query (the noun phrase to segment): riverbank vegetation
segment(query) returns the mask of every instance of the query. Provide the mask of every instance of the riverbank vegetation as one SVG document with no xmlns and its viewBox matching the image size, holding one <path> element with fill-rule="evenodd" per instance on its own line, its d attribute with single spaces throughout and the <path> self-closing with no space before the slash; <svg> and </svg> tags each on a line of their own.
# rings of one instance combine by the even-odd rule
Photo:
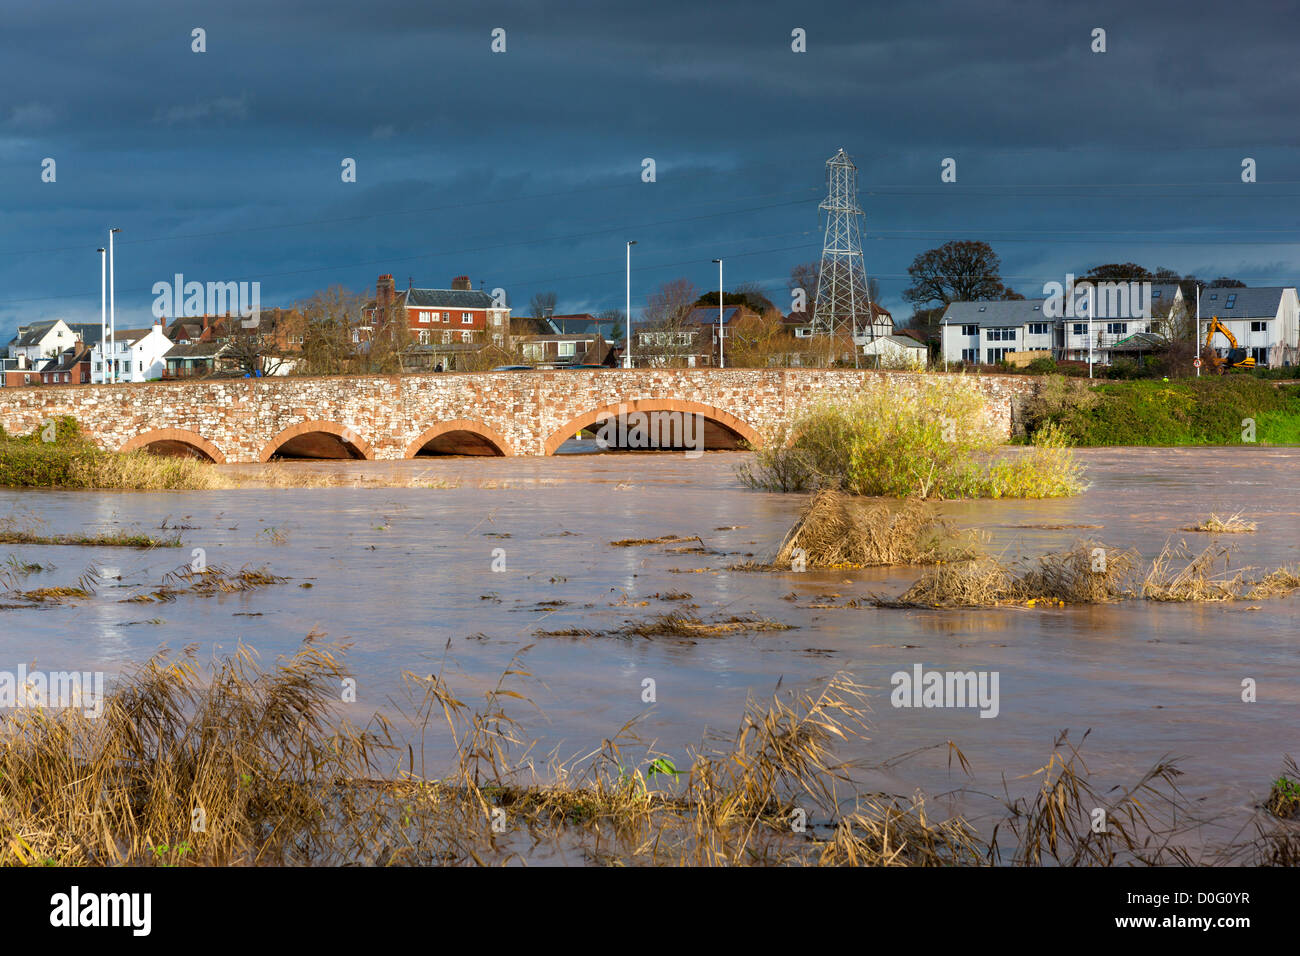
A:
<svg viewBox="0 0 1300 956">
<path fill-rule="evenodd" d="M 196 458 L 156 455 L 143 450 L 122 453 L 102 450 L 83 434 L 75 419 L 63 416 L 24 436 L 12 436 L 0 428 L 0 487 L 47 488 L 74 490 L 129 490 L 154 491 L 215 490 L 247 488 L 298 489 L 348 487 L 398 487 L 444 489 L 457 487 L 458 483 L 426 474 L 382 474 L 339 471 L 320 471 L 274 462 L 248 467 L 221 467 Z"/>
<path fill-rule="evenodd" d="M 223 483 L 209 465 L 193 459 L 156 456 L 143 451 L 120 453 L 103 451 L 83 435 L 77 421 L 63 416 L 24 436 L 12 436 L 0 429 L 0 486 L 79 489 L 162 490 L 200 490 L 221 487 Z"/>
<path fill-rule="evenodd" d="M 1092 780 L 1076 743 L 1061 735 L 1036 773 L 1005 778 L 1033 783 L 989 800 L 988 837 L 962 816 L 943 816 L 922 797 L 860 791 L 837 747 L 868 735 L 866 689 L 840 674 L 810 690 L 749 702 L 733 735 L 714 735 L 677 756 L 640 741 L 630 721 L 588 756 L 538 767 L 518 711 L 536 710 L 526 694 L 529 677 L 517 656 L 476 708 L 437 675 L 406 675 L 407 709 L 400 719 L 415 737 L 411 748 L 395 739 L 394 725 L 377 715 L 361 727 L 337 716 L 338 688 L 350 678 L 342 650 L 312 634 L 296 652 L 267 671 L 247 646 L 201 670 L 194 653 L 153 658 L 110 690 L 94 718 L 77 709 L 11 708 L 0 721 L 0 863 L 11 865 L 496 865 L 522 861 L 577 860 L 598 865 L 1100 865 L 1239 862 L 1266 863 L 1295 858 L 1295 837 L 1277 820 L 1247 844 L 1197 853 L 1179 839 L 1187 809 L 1174 764 L 1164 759 L 1126 785 Z M 452 754 L 447 772 L 430 776 L 417 755 L 427 743 L 445 745 Z M 971 764 L 951 741 L 939 744 L 963 773 Z M 1106 807 L 1108 827 L 1099 834 L 1089 823 L 1095 807 Z"/>
<path fill-rule="evenodd" d="M 1032 453 L 999 453 L 996 440 L 982 420 L 984 401 L 973 387 L 948 380 L 920 386 L 913 392 L 868 392 L 849 403 L 823 406 L 800 418 L 792 428 L 773 433 L 755 453 L 755 461 L 738 469 L 739 478 L 750 487 L 781 492 L 835 489 L 851 495 L 928 498 L 1042 498 L 1075 495 L 1083 489 L 1081 470 L 1062 430 L 1045 421 L 1036 433 Z"/>
<path fill-rule="evenodd" d="M 1041 432 L 1059 429 L 1070 443 L 1081 446 L 1161 446 L 1270 444 L 1300 444 L 1300 384 L 1273 384 L 1255 376 L 1233 376 L 1167 381 L 1110 382 L 1093 386 L 1080 380 L 1048 375 L 1041 380 L 1037 394 L 1024 405 L 1024 420 L 1030 440 Z"/>
<path fill-rule="evenodd" d="M 984 552 L 965 560 L 936 564 L 896 599 L 874 594 L 871 601 L 877 607 L 950 609 L 1013 606 L 1047 608 L 1074 605 L 1092 605 L 1134 599 L 1165 603 L 1216 603 L 1286 597 L 1300 589 L 1300 567 L 1280 567 L 1251 580 L 1246 577 L 1250 568 L 1230 569 L 1231 550 L 1213 545 L 1195 554 L 1182 544 L 1167 544 L 1142 573 L 1136 550 L 1114 548 L 1097 541 L 1082 541 L 1063 551 L 1047 553 L 1032 561 L 1008 562 Z"/>
</svg>

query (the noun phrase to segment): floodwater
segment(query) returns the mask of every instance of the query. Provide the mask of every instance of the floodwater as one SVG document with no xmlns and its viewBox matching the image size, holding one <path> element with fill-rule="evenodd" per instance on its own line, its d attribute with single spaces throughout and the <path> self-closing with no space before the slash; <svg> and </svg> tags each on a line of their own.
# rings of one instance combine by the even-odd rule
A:
<svg viewBox="0 0 1300 956">
<path fill-rule="evenodd" d="M 39 519 L 50 532 L 185 525 L 182 549 L 0 548 L 58 568 L 27 578 L 24 587 L 69 585 L 92 564 L 107 576 L 93 599 L 75 605 L 0 611 L 0 670 L 28 667 L 119 672 L 159 650 L 197 643 L 204 657 L 246 642 L 269 664 L 315 629 L 353 645 L 346 656 L 357 680 L 356 720 L 379 710 L 401 723 L 403 672 L 442 672 L 466 701 L 478 702 L 518 653 L 532 677 L 512 687 L 537 703 L 514 711 L 545 757 L 586 755 L 634 717 L 641 737 L 680 757 L 707 732 L 734 730 L 748 697 L 811 688 L 840 671 L 871 688 L 870 739 L 843 746 L 871 788 L 909 796 L 917 787 L 979 821 L 998 809 L 987 794 L 1028 793 L 1060 730 L 1080 740 L 1095 783 L 1127 785 L 1165 754 L 1175 756 L 1207 844 L 1233 838 L 1264 799 L 1288 752 L 1300 756 L 1299 594 L 1285 599 L 1215 605 L 1124 604 L 1096 607 L 951 611 L 811 607 L 901 591 L 921 572 L 915 569 L 773 574 L 726 570 L 734 562 L 770 557 L 799 510 L 802 497 L 746 491 L 734 477 L 743 453 L 713 452 L 696 459 L 673 453 L 292 464 L 291 468 L 418 476 L 453 487 L 110 493 L 0 490 L 0 514 Z M 1266 570 L 1300 561 L 1300 448 L 1083 449 L 1090 489 L 1073 500 L 949 502 L 942 508 L 958 525 L 986 530 L 989 548 L 1011 558 L 1066 547 L 1083 536 L 1138 550 L 1149 561 L 1170 539 L 1202 548 L 1212 537 L 1178 530 L 1211 514 L 1244 513 L 1260 530 L 1217 539 L 1237 548 L 1232 565 Z M 188 560 L 201 547 L 210 565 L 267 567 L 291 581 L 262 591 L 152 605 L 118 603 Z M 536 636 L 538 629 L 607 631 L 681 607 L 655 595 L 685 591 L 702 619 L 754 614 L 795 625 L 796 629 L 697 639 Z M 919 664 L 927 670 L 998 672 L 998 715 L 986 720 L 974 709 L 894 708 L 889 677 Z M 614 539 L 699 535 L 708 553 L 671 550 L 696 544 L 611 547 Z M 445 734 L 431 733 L 424 749 L 431 773 L 447 758 Z M 967 755 L 971 777 L 948 765 L 948 739 Z M 1241 700 L 1246 677 L 1257 684 L 1257 702 Z M 654 680 L 656 702 L 642 702 L 644 679 Z"/>
</svg>

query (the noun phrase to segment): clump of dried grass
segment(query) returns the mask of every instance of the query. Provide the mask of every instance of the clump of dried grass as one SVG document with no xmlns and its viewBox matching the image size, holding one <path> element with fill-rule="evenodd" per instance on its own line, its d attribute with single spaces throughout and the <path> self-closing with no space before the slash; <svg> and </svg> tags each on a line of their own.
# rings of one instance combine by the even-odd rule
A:
<svg viewBox="0 0 1300 956">
<path fill-rule="evenodd" d="M 1078 749 L 1063 732 L 1046 764 L 1028 776 L 1040 778 L 1032 799 L 1006 797 L 1007 819 L 996 828 L 990 844 L 992 856 L 999 856 L 996 830 L 1004 827 L 1016 837 L 1010 860 L 1015 865 L 1111 866 L 1132 863 L 1147 865 L 1191 864 L 1188 852 L 1173 839 L 1178 832 L 1177 818 L 1187 809 L 1175 780 L 1182 775 L 1171 758 L 1163 756 L 1130 787 L 1101 789 L 1091 785 L 1089 771 Z M 1094 824 L 1096 810 L 1103 811 L 1105 827 L 1099 831 Z"/>
<path fill-rule="evenodd" d="M 874 602 L 881 606 L 924 607 L 940 608 L 996 606 L 1017 599 L 1018 593 L 1015 577 L 1009 569 L 993 556 L 982 554 L 970 560 L 938 565 L 928 571 L 895 601 L 876 598 Z"/>
<path fill-rule="evenodd" d="M 1257 531 L 1257 523 L 1245 521 L 1241 517 L 1241 511 L 1225 518 L 1221 518 L 1218 514 L 1214 514 L 1195 525 L 1184 527 L 1182 531 L 1222 534 L 1251 533 Z"/>
<path fill-rule="evenodd" d="M 1253 600 L 1280 597 L 1284 597 L 1300 589 L 1300 568 L 1283 567 L 1272 571 L 1263 578 L 1254 583 L 1246 595 L 1246 599 Z"/>
<path fill-rule="evenodd" d="M 693 615 L 681 612 L 669 612 L 644 621 L 635 622 L 624 627 L 619 633 L 630 636 L 650 638 L 655 637 L 709 637 L 729 634 L 793 629 L 794 626 L 773 620 L 754 616 L 732 616 L 716 621 L 705 621 Z"/>
<path fill-rule="evenodd" d="M 1199 602 L 1218 603 L 1237 600 L 1242 594 L 1242 573 L 1229 574 L 1227 567 L 1231 550 L 1211 545 L 1194 557 L 1183 542 L 1176 546 L 1166 545 L 1154 560 L 1142 584 L 1141 593 L 1145 599 L 1160 602 Z M 1216 572 L 1216 567 L 1222 561 L 1223 570 Z"/>
<path fill-rule="evenodd" d="M 907 499 L 899 506 L 877 500 L 860 499 L 829 488 L 812 494 L 794 525 L 783 539 L 772 566 L 778 568 L 792 568 L 796 553 L 802 554 L 806 568 L 838 569 L 882 566 L 926 564 L 969 557 L 972 550 L 952 543 L 957 533 L 950 523 L 938 515 L 933 506 L 917 499 Z"/>
<path fill-rule="evenodd" d="M 1090 604 L 1107 603 L 1129 596 L 1136 553 L 1108 548 L 1096 542 L 1079 542 L 1070 550 L 1042 555 L 1033 566 L 1026 568 L 1005 564 L 994 556 L 983 554 L 969 560 L 941 564 L 929 570 L 896 601 L 877 598 L 873 601 L 879 606 L 950 608 L 999 606 L 1009 604 Z"/>
<path fill-rule="evenodd" d="M 336 780 L 365 776 L 380 736 L 326 724 L 346 672 L 332 651 L 309 642 L 272 672 L 262 672 L 251 649 L 242 646 L 203 680 L 190 650 L 178 659 L 156 656 L 109 694 L 97 719 L 79 710 L 16 709 L 0 717 L 0 863 L 83 865 L 194 862 L 214 864 L 320 862 L 338 835 L 338 806 L 329 793 Z"/>
<path fill-rule="evenodd" d="M 1131 595 L 1133 586 L 1132 576 L 1139 556 L 1136 551 L 1110 548 L 1098 542 L 1080 542 L 1067 551 L 1046 554 L 1039 558 L 1036 566 L 1020 576 L 1017 586 L 1023 600 L 1058 602 L 1066 604 L 1100 604 L 1112 602 Z"/>
</svg>

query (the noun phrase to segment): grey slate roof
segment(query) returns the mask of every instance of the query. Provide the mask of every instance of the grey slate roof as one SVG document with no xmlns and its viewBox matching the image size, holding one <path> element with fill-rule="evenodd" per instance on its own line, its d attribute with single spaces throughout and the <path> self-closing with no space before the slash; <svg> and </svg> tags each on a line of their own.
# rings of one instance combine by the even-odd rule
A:
<svg viewBox="0 0 1300 956">
<path fill-rule="evenodd" d="M 1021 326 L 1030 322 L 1049 322 L 1054 321 L 1043 314 L 1043 305 L 1046 299 L 1039 299 L 956 302 L 950 304 L 945 311 L 941 323 L 947 325 L 975 324 L 983 328 Z"/>
<path fill-rule="evenodd" d="M 411 289 L 397 293 L 406 297 L 406 304 L 412 308 L 466 309 L 485 309 L 493 307 L 493 297 L 483 290 Z"/>
<path fill-rule="evenodd" d="M 1217 315 L 1221 319 L 1247 318 L 1271 319 L 1276 317 L 1282 294 L 1287 287 L 1262 287 L 1258 288 L 1206 288 L 1201 291 L 1200 304 L 1202 318 Z M 1229 297 L 1235 295 L 1232 306 L 1228 307 Z"/>
<path fill-rule="evenodd" d="M 18 334 L 10 344 L 19 347 L 28 347 L 37 345 L 41 340 L 59 320 L 51 320 L 18 328 Z M 75 335 L 79 336 L 86 345 L 93 345 L 98 343 L 100 339 L 100 328 L 99 324 L 83 323 L 65 323 Z"/>
</svg>

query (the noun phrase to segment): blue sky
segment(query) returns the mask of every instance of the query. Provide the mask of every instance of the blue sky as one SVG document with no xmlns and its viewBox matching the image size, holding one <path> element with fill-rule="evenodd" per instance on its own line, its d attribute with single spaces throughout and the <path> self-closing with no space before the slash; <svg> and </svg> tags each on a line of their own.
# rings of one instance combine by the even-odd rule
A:
<svg viewBox="0 0 1300 956">
<path fill-rule="evenodd" d="M 389 271 L 400 285 L 446 287 L 454 274 L 507 290 L 518 312 L 536 291 L 556 291 L 560 311 L 594 311 L 624 302 L 624 240 L 634 238 L 633 310 L 662 282 L 684 275 L 704 290 L 716 288 L 715 256 L 725 257 L 727 285 L 757 281 L 784 307 L 790 266 L 820 256 L 825 160 L 842 145 L 858 162 L 867 272 L 880 280 L 884 304 L 903 319 L 907 266 L 915 254 L 950 239 L 986 239 L 1002 257 L 1005 281 L 1026 295 L 1098 263 L 1130 260 L 1210 278 L 1226 274 L 1256 285 L 1300 283 L 1296 215 L 1300 186 L 1294 8 L 1280 4 L 935 2 L 927 4 L 407 2 L 68 3 L 54 0 L 0 13 L 0 336 L 22 322 L 58 317 L 99 320 L 99 254 L 110 224 L 123 228 L 116 251 L 119 328 L 149 322 L 153 283 L 183 272 L 188 281 L 261 281 L 263 307 L 286 305 L 332 283 L 363 291 Z M 958 182 L 940 183 L 943 158 L 956 158 Z M 1258 182 L 1241 183 L 1242 158 L 1256 160 Z M 357 183 L 341 182 L 340 162 L 356 159 Z M 191 52 L 191 30 L 205 29 L 207 53 Z M 792 29 L 806 30 L 807 53 L 791 51 Z M 1106 29 L 1106 53 L 1090 51 L 1095 27 Z M 641 182 L 643 158 L 655 159 L 657 182 Z M 43 158 L 56 160 L 57 181 L 41 182 Z M 506 30 L 506 52 L 493 54 L 491 32 Z"/>
</svg>

